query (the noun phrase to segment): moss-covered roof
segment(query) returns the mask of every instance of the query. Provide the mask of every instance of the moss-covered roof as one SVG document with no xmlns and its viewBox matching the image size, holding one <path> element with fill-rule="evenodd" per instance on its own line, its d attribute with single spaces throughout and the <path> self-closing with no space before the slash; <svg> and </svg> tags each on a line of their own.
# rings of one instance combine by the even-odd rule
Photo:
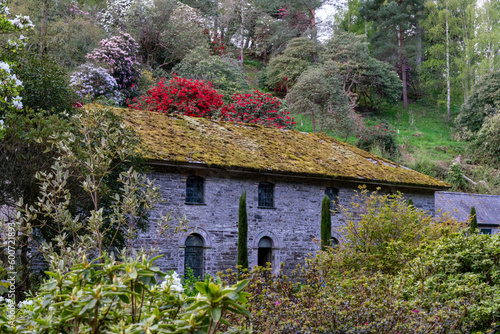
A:
<svg viewBox="0 0 500 334">
<path fill-rule="evenodd" d="M 125 122 L 138 132 L 146 146 L 145 157 L 150 160 L 167 162 L 174 164 L 201 164 L 210 167 L 230 168 L 254 171 L 263 171 L 284 174 L 324 177 L 332 179 L 371 180 L 376 182 L 437 188 L 448 187 L 445 183 L 392 162 L 330 137 L 324 134 L 303 133 L 298 131 L 282 130 L 254 125 L 234 123 L 182 116 L 170 116 L 153 112 L 128 109 L 117 109 L 125 118 Z"/>
</svg>

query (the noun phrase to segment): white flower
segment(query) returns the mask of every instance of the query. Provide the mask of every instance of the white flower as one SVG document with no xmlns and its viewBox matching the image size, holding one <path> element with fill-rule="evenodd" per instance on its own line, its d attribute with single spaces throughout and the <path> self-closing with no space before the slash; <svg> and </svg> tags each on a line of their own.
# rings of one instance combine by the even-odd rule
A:
<svg viewBox="0 0 500 334">
<path fill-rule="evenodd" d="M 175 271 L 174 272 L 165 276 L 165 280 L 161 283 L 161 288 L 164 290 L 170 291 L 178 293 L 183 293 L 184 291 L 183 287 L 181 283 L 181 279 Z"/>
<path fill-rule="evenodd" d="M 10 68 L 9 64 L 2 61 L 0 61 L 0 69 L 6 71 L 8 73 L 10 73 Z"/>
<path fill-rule="evenodd" d="M 19 304 L 18 302 L 18 307 L 21 308 L 25 307 L 27 305 L 33 305 L 33 300 L 27 300 L 23 301 L 22 300 Z"/>
<path fill-rule="evenodd" d="M 13 100 L 12 104 L 15 108 L 19 110 L 23 108 L 23 105 L 21 101 L 22 97 L 18 96 L 17 96 L 13 98 Z"/>
</svg>

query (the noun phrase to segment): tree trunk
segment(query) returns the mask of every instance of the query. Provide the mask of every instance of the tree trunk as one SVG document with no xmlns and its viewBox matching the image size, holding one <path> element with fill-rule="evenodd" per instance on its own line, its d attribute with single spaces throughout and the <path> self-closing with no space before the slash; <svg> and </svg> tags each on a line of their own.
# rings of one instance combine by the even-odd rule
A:
<svg viewBox="0 0 500 334">
<path fill-rule="evenodd" d="M 311 36 L 314 41 L 317 41 L 317 33 L 316 24 L 315 13 L 315 9 L 314 7 L 310 10 L 311 16 Z"/>
<path fill-rule="evenodd" d="M 313 129 L 313 133 L 317 132 L 316 131 L 316 125 L 315 116 L 313 111 L 311 111 L 311 120 Z"/>
<path fill-rule="evenodd" d="M 244 60 L 243 57 L 244 59 L 244 1 L 241 1 L 241 18 L 240 33 L 241 37 L 240 48 L 240 65 L 243 69 Z"/>
<path fill-rule="evenodd" d="M 40 28 L 40 47 L 39 51 L 41 57 L 44 55 L 46 51 L 46 39 L 45 41 L 46 35 L 47 26 L 48 6 L 48 0 L 43 0 L 42 3 L 42 9 L 41 7 L 42 13 L 42 18 Z"/>
<path fill-rule="evenodd" d="M 399 29 L 399 44 L 400 58 L 402 75 L 403 95 L 403 104 L 404 108 L 408 109 L 407 91 L 407 87 L 406 66 L 406 60 L 404 46 L 404 30 L 402 26 L 400 26 Z"/>
<path fill-rule="evenodd" d="M 450 80 L 450 62 L 449 57 L 450 59 L 449 50 L 449 29 L 448 2 L 446 2 L 446 14 L 445 12 L 446 18 L 446 67 L 447 89 L 447 121 L 449 124 L 450 120 L 450 110 L 451 101 Z"/>
</svg>

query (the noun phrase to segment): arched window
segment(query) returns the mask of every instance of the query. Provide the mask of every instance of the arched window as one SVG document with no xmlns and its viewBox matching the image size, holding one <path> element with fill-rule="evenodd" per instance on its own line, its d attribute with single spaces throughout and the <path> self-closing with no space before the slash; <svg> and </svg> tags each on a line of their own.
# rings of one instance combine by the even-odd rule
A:
<svg viewBox="0 0 500 334">
<path fill-rule="evenodd" d="M 333 248 L 337 248 L 339 246 L 339 242 L 338 239 L 337 239 L 333 237 L 332 237 L 331 241 L 331 245 Z"/>
<path fill-rule="evenodd" d="M 339 198 L 338 200 L 339 191 L 337 188 L 329 187 L 325 189 L 325 195 L 327 195 L 329 197 L 332 211 L 335 212 L 337 211 L 338 204 Z M 335 201 L 335 203 L 334 203 L 331 201 Z"/>
<path fill-rule="evenodd" d="M 192 234 L 187 237 L 185 244 L 184 273 L 188 273 L 188 268 L 191 268 L 195 277 L 203 278 L 204 264 L 204 254 L 203 250 L 204 242 L 201 236 L 197 234 Z"/>
<path fill-rule="evenodd" d="M 204 179 L 200 177 L 194 176 L 189 176 L 186 181 L 186 204 L 204 204 Z"/>
<path fill-rule="evenodd" d="M 259 182 L 258 191 L 258 207 L 269 208 L 273 208 L 274 206 L 274 185 L 270 183 L 264 182 L 260 183 Z"/>
<path fill-rule="evenodd" d="M 267 237 L 264 237 L 259 240 L 258 247 L 258 266 L 260 266 L 265 267 L 268 262 L 272 264 L 272 251 L 273 243 L 271 238 Z"/>
</svg>

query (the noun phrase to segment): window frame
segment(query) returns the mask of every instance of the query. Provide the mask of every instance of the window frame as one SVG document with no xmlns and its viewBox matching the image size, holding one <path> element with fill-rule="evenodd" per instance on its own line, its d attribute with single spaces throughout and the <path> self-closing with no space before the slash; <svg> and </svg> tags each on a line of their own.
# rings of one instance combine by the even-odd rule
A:
<svg viewBox="0 0 500 334">
<path fill-rule="evenodd" d="M 334 187 L 326 187 L 325 191 L 325 195 L 330 199 L 330 204 L 332 213 L 336 213 L 338 212 L 339 200 L 339 195 L 340 191 L 338 188 Z M 334 191 L 333 192 L 332 196 L 336 198 L 331 198 L 329 193 L 329 189 L 330 190 Z M 335 204 L 332 202 L 335 201 Z"/>
<path fill-rule="evenodd" d="M 205 205 L 205 179 L 201 177 L 197 176 L 190 176 L 186 179 L 185 188 L 186 192 L 185 195 L 185 205 Z M 195 183 L 190 185 L 190 182 L 195 182 Z M 189 194 L 190 191 L 195 193 Z M 200 195 L 201 192 L 201 197 Z"/>
<path fill-rule="evenodd" d="M 273 183 L 267 182 L 260 182 L 258 186 L 258 208 L 267 209 L 275 209 L 275 203 L 274 194 L 275 186 Z M 263 198 L 264 195 L 267 197 L 269 197 L 272 199 L 267 198 Z M 266 192 L 268 194 L 264 194 L 264 190 Z"/>
</svg>

